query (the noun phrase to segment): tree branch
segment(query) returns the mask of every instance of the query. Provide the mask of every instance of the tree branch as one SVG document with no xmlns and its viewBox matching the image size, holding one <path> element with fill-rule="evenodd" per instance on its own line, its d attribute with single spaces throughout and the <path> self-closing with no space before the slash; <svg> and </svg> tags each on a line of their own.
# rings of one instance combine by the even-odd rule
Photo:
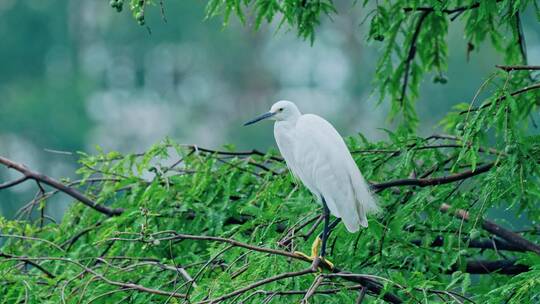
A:
<svg viewBox="0 0 540 304">
<path fill-rule="evenodd" d="M 462 6 L 451 9 L 445 9 L 441 10 L 442 13 L 449 14 L 453 14 L 461 12 L 472 9 L 478 8 L 480 4 L 478 2 L 467 6 Z M 429 12 L 433 12 L 436 10 L 432 7 L 406 7 L 402 9 L 406 12 L 416 11 Z"/>
<path fill-rule="evenodd" d="M 516 233 L 502 227 L 486 219 L 480 219 L 482 228 L 491 233 L 498 236 L 503 239 L 507 241 L 508 243 L 521 248 L 527 251 L 535 252 L 536 254 L 540 255 L 540 246 L 524 238 L 520 235 Z M 455 211 L 454 216 L 466 221 L 469 221 L 469 213 L 465 210 L 459 209 Z M 441 212 L 447 212 L 451 209 L 450 205 L 443 203 L 440 207 Z"/>
<path fill-rule="evenodd" d="M 409 49 L 405 64 L 404 77 L 402 86 L 401 95 L 399 101 L 402 107 L 405 96 L 409 78 L 410 66 L 415 57 L 416 51 L 416 45 L 417 41 L 422 25 L 426 17 L 432 12 L 427 10 L 422 12 L 417 23 L 415 30 L 411 39 L 411 43 Z"/>
<path fill-rule="evenodd" d="M 30 259 L 26 259 L 23 257 L 18 257 L 8 254 L 1 252 L 0 253 L 0 257 L 7 258 L 18 258 L 25 263 L 26 263 L 35 267 L 45 274 L 45 275 L 50 278 L 54 278 L 57 277 L 39 264 L 35 262 Z"/>
<path fill-rule="evenodd" d="M 416 179 L 414 178 L 400 179 L 376 184 L 372 184 L 372 188 L 378 192 L 391 187 L 400 186 L 417 186 L 422 187 L 445 184 L 454 182 L 466 179 L 484 173 L 488 171 L 494 167 L 495 163 L 489 163 L 484 165 L 478 166 L 474 171 L 470 170 L 455 174 L 447 176 L 431 178 L 420 178 Z"/>
<path fill-rule="evenodd" d="M 498 103 L 504 100 L 505 100 L 507 95 L 502 95 L 494 101 L 493 102 L 489 102 L 477 108 L 474 108 L 462 111 L 459 113 L 460 115 L 480 110 L 490 106 L 494 103 Z M 510 96 L 514 96 L 533 90 L 540 89 L 540 83 L 536 83 L 536 84 L 531 85 L 520 89 L 510 93 Z"/>
<path fill-rule="evenodd" d="M 467 248 L 486 249 L 501 250 L 521 252 L 528 251 L 523 248 L 498 239 L 494 238 L 495 239 L 482 239 L 464 240 L 467 244 Z M 444 236 L 438 235 L 432 242 L 429 246 L 432 247 L 440 247 L 444 245 Z M 418 246 L 422 246 L 423 241 L 420 239 L 412 240 L 411 243 Z"/>
<path fill-rule="evenodd" d="M 90 268 L 73 259 L 60 257 L 36 257 L 16 256 L 6 255 L 0 255 L 1 256 L 6 258 L 6 260 L 34 261 L 60 261 L 70 263 L 76 265 L 82 269 L 86 272 L 90 273 L 99 279 L 110 285 L 120 287 L 126 289 L 134 289 L 143 292 L 159 295 L 172 297 L 179 298 L 186 298 L 186 295 L 178 293 L 149 288 L 138 284 L 115 281 L 110 279 Z"/>
<path fill-rule="evenodd" d="M 161 231 L 152 235 L 152 239 L 161 241 L 180 240 L 187 239 L 219 242 L 224 243 L 258 252 L 266 253 L 283 256 L 310 263 L 312 263 L 311 260 L 299 255 L 286 251 L 256 246 L 241 242 L 231 239 L 219 237 L 195 235 L 179 234 L 174 231 Z M 387 302 L 396 304 L 404 302 L 399 297 L 389 292 L 385 292 L 384 291 L 382 285 L 375 280 L 363 277 L 362 279 L 351 277 L 343 277 L 343 279 L 353 282 L 359 283 L 366 287 L 373 294 L 379 294 L 384 293 L 383 297 Z M 103 241 L 129 241 L 134 242 L 143 241 L 142 238 L 110 238 Z M 330 268 L 328 264 L 322 262 L 319 266 L 336 273 L 344 273 L 338 267 Z M 166 234 L 172 234 L 172 236 L 160 238 L 156 238 L 157 235 Z"/>
<path fill-rule="evenodd" d="M 0 190 L 3 189 L 15 186 L 29 179 L 27 178 L 29 177 L 24 176 L 20 178 L 9 182 L 7 182 L 0 184 Z"/>
<path fill-rule="evenodd" d="M 278 275 L 261 280 L 249 285 L 229 293 L 222 296 L 214 299 L 210 299 L 198 302 L 195 304 L 217 303 L 238 295 L 263 285 L 286 278 L 290 278 L 300 276 L 315 272 L 311 267 L 300 271 L 283 273 Z"/>
<path fill-rule="evenodd" d="M 467 262 L 464 268 L 464 271 L 471 274 L 488 274 L 495 273 L 509 275 L 514 275 L 529 271 L 530 267 L 526 265 L 520 264 L 516 264 L 516 260 L 508 260 L 486 261 L 478 260 L 480 261 L 467 261 Z M 452 266 L 452 268 L 446 273 L 452 273 L 461 270 L 460 266 L 456 264 Z"/>
<path fill-rule="evenodd" d="M 522 59 L 522 63 L 526 65 L 528 61 L 527 54 L 526 44 L 522 26 L 519 10 L 515 15 L 516 27 L 518 42 Z"/>
<path fill-rule="evenodd" d="M 21 164 L 12 161 L 4 157 L 0 156 L 0 163 L 23 174 L 26 179 L 32 179 L 39 182 L 46 184 L 60 191 L 65 193 L 84 204 L 100 212 L 109 216 L 115 216 L 120 215 L 124 210 L 120 208 L 115 209 L 111 209 L 103 205 L 98 204 L 90 199 L 74 188 L 69 187 L 59 182 L 52 178 L 29 169 L 25 166 Z"/>
<path fill-rule="evenodd" d="M 450 9 L 442 9 L 441 12 L 450 15 L 457 14 L 452 17 L 452 21 L 458 16 L 464 12 L 468 10 L 475 9 L 479 7 L 481 3 L 477 2 L 470 5 L 462 6 Z M 431 7 L 406 7 L 402 9 L 406 12 L 417 11 L 421 11 L 436 12 L 435 8 Z M 497 3 L 503 1 L 501 0 L 496 0 Z"/>
<path fill-rule="evenodd" d="M 496 65 L 496 67 L 504 71 L 508 72 L 518 70 L 540 70 L 540 66 L 522 65 Z"/>
</svg>

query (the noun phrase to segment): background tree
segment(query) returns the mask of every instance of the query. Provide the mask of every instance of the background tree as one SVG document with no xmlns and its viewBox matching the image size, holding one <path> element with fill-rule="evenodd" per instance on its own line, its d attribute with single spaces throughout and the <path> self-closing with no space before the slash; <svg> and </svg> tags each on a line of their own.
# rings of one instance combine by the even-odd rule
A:
<svg viewBox="0 0 540 304">
<path fill-rule="evenodd" d="M 370 220 L 370 228 L 351 236 L 340 224 L 331 237 L 329 254 L 337 269 L 310 270 L 309 263 L 291 252 L 307 249 L 321 222 L 308 191 L 294 183 L 278 154 L 256 151 L 210 150 L 166 140 L 143 153 L 124 155 L 115 151 L 80 155 L 79 179 L 57 181 L 3 157 L 2 164 L 21 173 L 21 177 L 0 185 L 0 190 L 24 183 L 36 183 L 37 196 L 20 210 L 18 220 L 0 219 L 2 246 L 0 253 L 1 290 L 4 302 L 134 302 L 206 303 L 317 302 L 323 303 L 366 302 L 532 303 L 539 301 L 540 273 L 538 218 L 540 144 L 534 117 L 539 101 L 538 67 L 528 65 L 520 15 L 529 8 L 539 12 L 535 1 L 416 1 L 380 2 L 376 5 L 364 2 L 370 21 L 369 39 L 383 43 L 374 86 L 382 102 L 392 103 L 391 117 L 399 122 L 395 130 L 387 130 L 388 140 L 371 142 L 360 134 L 346 139 L 358 164 L 378 194 L 385 213 L 379 218 Z M 446 42 L 447 29 L 455 19 L 464 21 L 469 53 L 487 39 L 506 57 L 467 103 L 457 103 L 441 123 L 447 133 L 418 136 L 415 101 L 420 83 L 427 73 L 434 73 L 433 81 L 444 84 L 448 46 Z M 208 16 L 223 15 L 226 24 L 233 13 L 243 22 L 258 25 L 279 18 L 284 26 L 296 29 L 299 36 L 316 44 L 315 29 L 322 17 L 335 14 L 334 3 L 327 1 L 209 0 Z M 49 197 L 61 192 L 80 202 L 71 208 L 60 223 L 52 223 L 43 211 Z M 150 9 L 166 9 L 166 3 L 155 1 L 112 1 L 117 10 L 127 5 L 138 22 L 144 25 L 145 15 Z"/>
</svg>

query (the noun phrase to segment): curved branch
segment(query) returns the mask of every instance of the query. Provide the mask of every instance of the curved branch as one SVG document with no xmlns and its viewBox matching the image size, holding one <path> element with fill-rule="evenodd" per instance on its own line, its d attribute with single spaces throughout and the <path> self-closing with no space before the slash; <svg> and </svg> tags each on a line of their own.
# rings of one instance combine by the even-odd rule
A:
<svg viewBox="0 0 540 304">
<path fill-rule="evenodd" d="M 32 179 L 39 182 L 46 184 L 70 196 L 84 204 L 100 212 L 109 216 L 115 216 L 119 215 L 123 213 L 123 209 L 119 208 L 115 209 L 111 209 L 105 206 L 96 203 L 77 190 L 61 183 L 52 178 L 37 172 L 33 171 L 29 169 L 23 165 L 12 161 L 4 157 L 0 156 L 0 163 L 9 168 L 16 170 L 23 174 L 26 179 Z"/>
</svg>

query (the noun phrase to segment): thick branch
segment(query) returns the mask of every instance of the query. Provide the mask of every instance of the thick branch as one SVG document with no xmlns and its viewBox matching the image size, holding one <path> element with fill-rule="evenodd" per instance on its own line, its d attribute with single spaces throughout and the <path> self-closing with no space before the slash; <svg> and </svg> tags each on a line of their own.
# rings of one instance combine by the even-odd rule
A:
<svg viewBox="0 0 540 304">
<path fill-rule="evenodd" d="M 496 163 L 489 163 L 484 165 L 478 166 L 474 171 L 470 170 L 455 174 L 447 176 L 431 178 L 421 178 L 415 179 L 413 178 L 401 179 L 375 184 L 372 185 L 372 188 L 378 192 L 383 190 L 387 188 L 398 186 L 417 186 L 422 187 L 445 184 L 454 182 L 466 179 L 486 172 L 490 170 Z"/>
<path fill-rule="evenodd" d="M 501 250 L 522 252 L 526 251 L 524 248 L 511 244 L 506 241 L 503 241 L 495 238 L 493 239 L 482 239 L 464 240 L 467 244 L 467 248 L 486 249 Z M 442 235 L 438 235 L 429 246 L 432 247 L 440 247 L 444 245 L 444 239 Z M 421 238 L 416 240 L 412 240 L 411 243 L 421 247 L 423 242 L 422 242 Z"/>
<path fill-rule="evenodd" d="M 513 245 L 521 248 L 527 251 L 535 252 L 540 256 L 540 246 L 524 238 L 520 235 L 514 232 L 500 226 L 486 219 L 480 219 L 482 228 L 491 233 L 498 236 Z M 459 218 L 468 221 L 469 219 L 469 213 L 465 210 L 459 209 L 455 211 L 454 215 Z M 447 204 L 442 204 L 440 208 L 441 212 L 448 212 L 451 208 L 451 206 Z"/>
<path fill-rule="evenodd" d="M 478 260 L 480 261 L 467 261 L 464 271 L 471 274 L 489 274 L 494 273 L 510 275 L 514 275 L 529 271 L 530 267 L 526 265 L 521 264 L 517 264 L 515 260 L 508 260 L 486 261 Z M 461 269 L 456 263 L 447 273 L 452 273 Z"/>
<path fill-rule="evenodd" d="M 75 199 L 88 206 L 100 212 L 109 216 L 115 216 L 120 215 L 124 210 L 119 208 L 115 209 L 111 209 L 105 206 L 96 203 L 77 190 L 73 188 L 67 186 L 59 182 L 52 178 L 47 176 L 31 170 L 27 168 L 23 165 L 12 161 L 6 158 L 0 156 L 0 163 L 19 172 L 23 174 L 26 179 L 32 179 L 48 185 L 64 193 L 69 195 Z"/>
</svg>

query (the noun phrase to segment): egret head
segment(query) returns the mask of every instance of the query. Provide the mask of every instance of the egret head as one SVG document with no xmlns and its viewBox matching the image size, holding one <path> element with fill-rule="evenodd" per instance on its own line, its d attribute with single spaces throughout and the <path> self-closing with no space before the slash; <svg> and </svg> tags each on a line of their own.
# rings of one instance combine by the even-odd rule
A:
<svg viewBox="0 0 540 304">
<path fill-rule="evenodd" d="M 264 119 L 269 119 L 277 121 L 283 121 L 296 119 L 300 116 L 300 112 L 294 103 L 286 100 L 282 100 L 273 104 L 269 112 L 263 114 L 245 123 L 244 125 L 250 125 L 255 123 Z"/>
</svg>

